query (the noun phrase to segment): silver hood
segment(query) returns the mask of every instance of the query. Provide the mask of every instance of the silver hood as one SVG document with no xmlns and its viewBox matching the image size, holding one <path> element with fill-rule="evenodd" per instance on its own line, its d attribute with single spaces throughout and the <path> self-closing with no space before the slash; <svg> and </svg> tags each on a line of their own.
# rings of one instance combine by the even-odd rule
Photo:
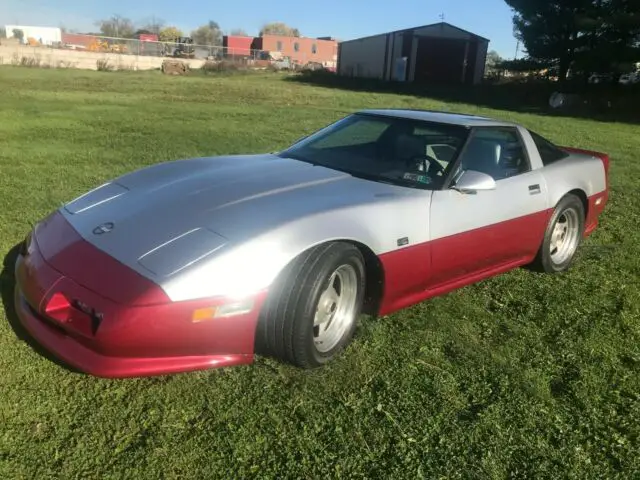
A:
<svg viewBox="0 0 640 480">
<path fill-rule="evenodd" d="M 229 244 L 240 243 L 297 218 L 342 207 L 388 200 L 395 196 L 404 197 L 406 189 L 355 178 L 348 174 L 299 161 L 268 154 L 222 157 L 200 158 L 163 163 L 124 175 L 76 199 L 63 207 L 61 211 L 76 230 L 94 245 L 127 265 L 144 268 L 154 276 L 168 277 Z"/>
</svg>

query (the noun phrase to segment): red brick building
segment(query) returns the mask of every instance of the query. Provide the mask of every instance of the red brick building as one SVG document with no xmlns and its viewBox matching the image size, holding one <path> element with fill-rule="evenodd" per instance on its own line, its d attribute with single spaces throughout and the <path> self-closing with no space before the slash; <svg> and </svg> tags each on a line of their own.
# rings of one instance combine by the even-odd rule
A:
<svg viewBox="0 0 640 480">
<path fill-rule="evenodd" d="M 273 52 L 280 52 L 283 56 L 290 57 L 293 62 L 303 65 L 312 62 L 317 62 L 328 68 L 336 67 L 338 51 L 338 45 L 337 40 L 322 38 L 293 37 L 274 35 L 265 35 L 255 39 L 254 48 L 264 51 Z"/>
<path fill-rule="evenodd" d="M 234 36 L 230 35 L 223 37 L 223 44 L 225 56 L 241 56 L 248 57 L 253 56 L 253 43 L 255 39 L 254 37 L 246 36 Z"/>
<path fill-rule="evenodd" d="M 225 47 L 225 55 L 232 56 L 256 56 L 258 52 L 276 53 L 290 58 L 292 62 L 304 65 L 310 62 L 321 63 L 325 68 L 333 69 L 337 66 L 338 42 L 330 37 L 315 38 L 282 36 L 278 35 L 265 35 L 261 37 L 223 36 L 223 47 Z"/>
</svg>

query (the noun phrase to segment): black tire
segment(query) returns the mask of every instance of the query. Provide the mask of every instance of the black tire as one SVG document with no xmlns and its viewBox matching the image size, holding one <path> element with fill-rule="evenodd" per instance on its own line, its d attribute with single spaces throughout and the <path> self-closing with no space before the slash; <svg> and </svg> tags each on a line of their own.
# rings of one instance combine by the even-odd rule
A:
<svg viewBox="0 0 640 480">
<path fill-rule="evenodd" d="M 585 227 L 585 209 L 582 200 L 574 194 L 567 194 L 559 201 L 547 226 L 541 246 L 534 260 L 530 266 L 537 271 L 554 274 L 566 271 L 570 268 L 576 252 L 582 241 Z M 574 216 L 577 223 L 576 230 L 574 234 L 576 237 L 574 246 L 571 247 L 568 254 L 558 262 L 551 253 L 551 244 L 555 227 L 558 222 L 571 216 Z"/>
<path fill-rule="evenodd" d="M 350 343 L 362 309 L 365 290 L 365 261 L 358 248 L 346 242 L 332 242 L 315 247 L 298 256 L 281 274 L 271 288 L 260 315 L 256 332 L 255 350 L 257 354 L 275 358 L 280 361 L 304 368 L 315 368 L 323 365 L 335 358 Z M 322 293 L 326 290 L 332 274 L 341 266 L 345 266 L 355 279 L 356 287 L 353 318 L 335 346 L 327 351 L 321 351 L 316 347 L 314 332 L 314 319 Z"/>
</svg>

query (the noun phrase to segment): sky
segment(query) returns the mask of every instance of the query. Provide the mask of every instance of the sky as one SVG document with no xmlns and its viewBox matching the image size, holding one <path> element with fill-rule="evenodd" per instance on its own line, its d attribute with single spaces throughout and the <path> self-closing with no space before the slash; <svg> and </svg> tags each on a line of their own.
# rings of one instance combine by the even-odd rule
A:
<svg viewBox="0 0 640 480">
<path fill-rule="evenodd" d="M 81 31 L 95 31 L 97 20 L 116 14 L 129 18 L 137 24 L 153 17 L 160 18 L 168 25 L 177 26 L 187 34 L 196 27 L 212 20 L 216 21 L 224 32 L 240 27 L 250 35 L 257 35 L 262 25 L 269 22 L 278 21 L 299 29 L 302 35 L 307 37 L 330 36 L 343 40 L 347 40 L 407 28 L 440 22 L 443 14 L 444 21 L 492 40 L 488 49 L 495 50 L 504 58 L 513 58 L 516 53 L 516 41 L 513 36 L 512 13 L 504 0 L 397 0 L 393 1 L 371 0 L 279 0 L 275 2 L 256 0 L 234 1 L 208 0 L 0 0 L 0 25 L 12 24 L 16 25 L 64 27 Z"/>
</svg>

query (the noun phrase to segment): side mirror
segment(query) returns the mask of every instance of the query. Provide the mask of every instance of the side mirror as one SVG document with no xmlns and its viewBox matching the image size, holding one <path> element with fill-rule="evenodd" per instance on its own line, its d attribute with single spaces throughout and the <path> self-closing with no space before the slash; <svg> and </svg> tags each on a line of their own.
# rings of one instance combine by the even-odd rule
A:
<svg viewBox="0 0 640 480">
<path fill-rule="evenodd" d="M 474 193 L 478 191 L 493 190 L 496 188 L 496 181 L 489 175 L 481 172 L 470 170 L 462 172 L 455 181 L 451 188 L 462 193 Z"/>
</svg>

